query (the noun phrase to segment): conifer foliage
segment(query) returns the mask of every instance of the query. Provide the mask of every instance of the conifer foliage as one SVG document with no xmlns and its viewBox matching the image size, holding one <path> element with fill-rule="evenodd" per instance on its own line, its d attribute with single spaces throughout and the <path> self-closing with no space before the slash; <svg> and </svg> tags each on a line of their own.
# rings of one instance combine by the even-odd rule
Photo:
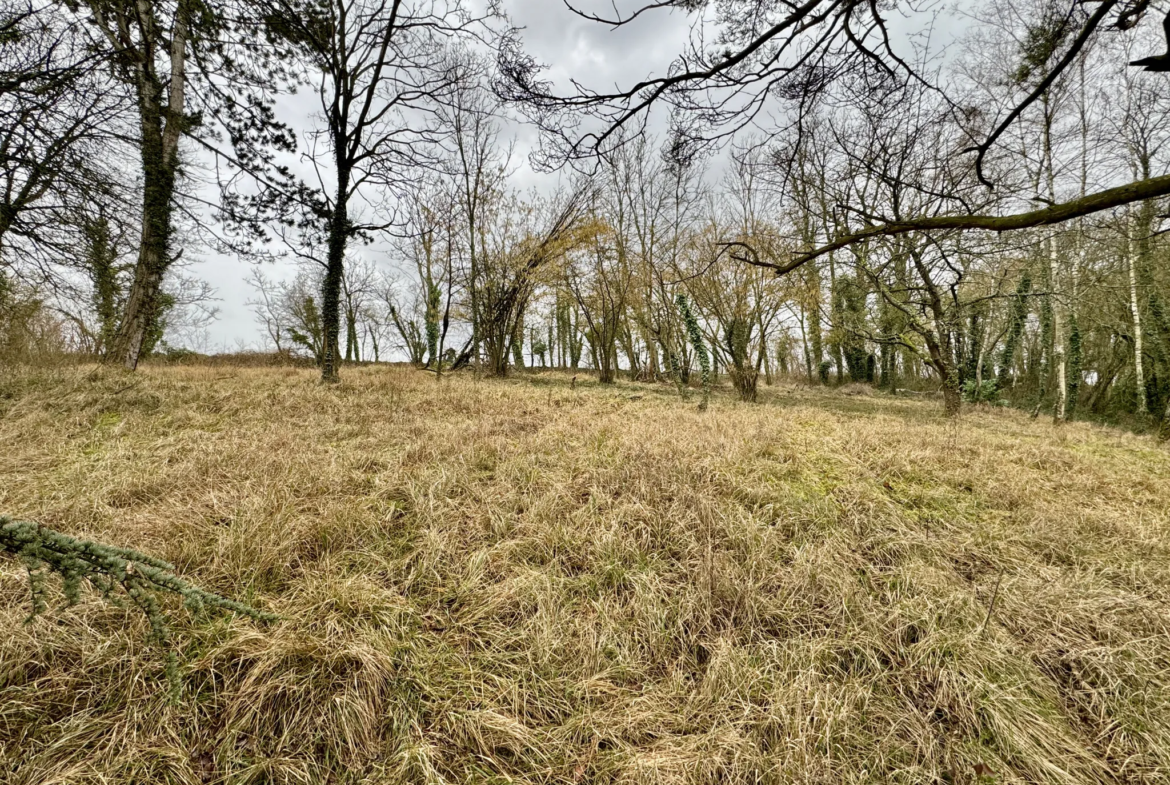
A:
<svg viewBox="0 0 1170 785">
<path fill-rule="evenodd" d="M 213 608 L 233 612 L 261 621 L 275 621 L 277 616 L 205 590 L 175 575 L 173 565 L 138 551 L 75 538 L 36 523 L 0 516 L 0 552 L 21 559 L 27 567 L 32 607 L 28 621 L 47 610 L 48 580 L 50 574 L 59 575 L 68 604 L 80 602 L 82 584 L 86 582 L 106 599 L 121 606 L 123 594 L 145 614 L 150 624 L 152 640 L 161 645 L 170 640 L 170 625 L 160 602 L 160 595 L 171 593 L 181 596 L 188 611 L 194 614 Z M 177 660 L 171 651 L 167 660 L 167 679 L 174 691 L 178 686 Z"/>
</svg>

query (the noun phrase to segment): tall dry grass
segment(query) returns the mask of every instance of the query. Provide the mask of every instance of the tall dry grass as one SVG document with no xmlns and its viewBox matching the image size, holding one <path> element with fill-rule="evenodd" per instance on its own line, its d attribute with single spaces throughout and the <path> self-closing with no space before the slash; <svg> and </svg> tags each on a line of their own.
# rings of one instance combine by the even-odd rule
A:
<svg viewBox="0 0 1170 785">
<path fill-rule="evenodd" d="M 0 510 L 66 531 L 151 552 L 210 589 L 282 614 L 279 624 L 175 618 L 186 693 L 172 705 L 142 619 L 93 600 L 22 625 L 28 598 L 18 565 L 0 565 L 0 777 L 4 783 L 862 783 L 994 782 L 1152 783 L 1170 780 L 1170 456 L 1148 439 L 1079 424 L 1058 428 L 1011 411 L 971 411 L 955 425 L 940 418 L 937 403 L 768 388 L 754 406 L 718 394 L 705 414 L 664 388 L 626 384 L 605 388 L 551 374 L 501 383 L 381 368 L 351 370 L 339 387 L 320 387 L 312 370 L 152 367 L 134 377 L 105 371 L 23 379 L 0 399 Z"/>
</svg>

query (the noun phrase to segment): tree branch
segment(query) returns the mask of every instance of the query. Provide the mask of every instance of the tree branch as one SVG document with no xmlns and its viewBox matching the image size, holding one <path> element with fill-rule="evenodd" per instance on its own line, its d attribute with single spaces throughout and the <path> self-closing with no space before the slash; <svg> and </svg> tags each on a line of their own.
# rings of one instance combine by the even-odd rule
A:
<svg viewBox="0 0 1170 785">
<path fill-rule="evenodd" d="M 1170 174 L 1135 182 L 1034 211 L 1004 216 L 980 215 L 947 215 L 895 221 L 869 227 L 840 237 L 811 251 L 796 255 L 786 264 L 776 264 L 757 259 L 753 260 L 741 259 L 755 265 L 772 269 L 779 275 L 784 275 L 823 255 L 873 238 L 896 236 L 914 232 L 922 232 L 972 229 L 999 233 L 1055 224 L 1132 203 L 1170 195 Z"/>
</svg>

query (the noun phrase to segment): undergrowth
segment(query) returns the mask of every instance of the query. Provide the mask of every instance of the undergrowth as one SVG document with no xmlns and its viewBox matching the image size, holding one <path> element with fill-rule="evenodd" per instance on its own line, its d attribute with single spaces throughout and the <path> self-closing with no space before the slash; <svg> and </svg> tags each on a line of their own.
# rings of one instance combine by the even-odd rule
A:
<svg viewBox="0 0 1170 785">
<path fill-rule="evenodd" d="M 766 386 L 753 406 L 717 389 L 705 414 L 654 385 L 585 385 L 553 373 L 499 382 L 386 368 L 350 369 L 339 386 L 319 386 L 311 369 L 149 367 L 135 376 L 102 371 L 13 387 L 0 420 L 0 508 L 73 536 L 126 545 L 159 556 L 199 586 L 278 612 L 281 623 L 261 626 L 236 618 L 175 618 L 171 637 L 184 662 L 184 699 L 170 703 L 141 618 L 87 600 L 29 623 L 27 585 L 17 563 L 0 570 L 0 781 L 7 783 L 898 783 L 951 782 L 1156 783 L 1170 779 L 1170 456 L 1151 439 L 1080 423 L 1057 427 L 1010 409 L 980 408 L 949 424 L 932 401 Z"/>
</svg>

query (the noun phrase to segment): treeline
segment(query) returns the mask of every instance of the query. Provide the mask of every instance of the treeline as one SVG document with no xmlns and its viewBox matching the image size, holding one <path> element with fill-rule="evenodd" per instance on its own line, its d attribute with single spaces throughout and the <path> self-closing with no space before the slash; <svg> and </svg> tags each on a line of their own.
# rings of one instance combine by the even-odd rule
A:
<svg viewBox="0 0 1170 785">
<path fill-rule="evenodd" d="M 560 195 L 524 198 L 483 173 L 508 171 L 507 152 L 476 135 L 499 133 L 491 115 L 459 142 L 460 148 L 494 150 L 477 168 L 461 168 L 459 156 L 413 195 L 409 237 L 387 255 L 400 276 L 393 279 L 362 262 L 351 265 L 345 288 L 346 358 L 386 358 L 389 348 L 432 370 L 473 365 L 496 376 L 529 366 L 594 369 L 605 382 L 622 372 L 632 378 L 687 384 L 700 367 L 685 315 L 689 312 L 716 373 L 726 373 L 745 400 L 754 399 L 757 384 L 784 375 L 817 384 L 871 383 L 887 389 L 941 387 L 948 412 L 957 411 L 961 402 L 1008 402 L 1061 419 L 1085 416 L 1165 423 L 1170 397 L 1167 243 L 1157 229 L 1163 206 L 1152 200 L 1062 225 L 1006 234 L 917 233 L 860 241 L 806 262 L 782 277 L 768 269 L 839 235 L 847 212 L 930 211 L 924 192 L 872 174 L 896 169 L 905 179 L 939 177 L 938 187 L 977 193 L 975 182 L 943 183 L 937 151 L 961 143 L 956 128 L 916 122 L 909 108 L 898 135 L 879 134 L 875 117 L 853 106 L 847 111 L 823 109 L 811 115 L 795 145 L 757 137 L 736 146 L 727 160 L 679 162 L 661 154 L 659 140 L 643 136 L 630 140 Z M 1109 100 L 1092 103 L 1088 88 L 1053 96 L 1037 128 L 1021 127 L 1018 158 L 1003 156 L 993 163 L 1007 175 L 1027 177 L 1019 190 L 1050 202 L 1087 188 L 1081 156 L 1116 156 L 1118 164 L 1149 173 L 1164 166 L 1158 156 L 1167 127 L 1158 96 L 1143 89 L 1102 52 L 1094 65 L 1099 91 L 1110 84 Z M 279 288 L 259 281 L 261 319 L 278 348 L 321 347 L 313 297 L 317 286 L 308 269 Z M 1121 143 L 1087 137 L 1089 111 L 1118 124 Z"/>
<path fill-rule="evenodd" d="M 380 268 L 359 259 L 348 264 L 343 282 L 343 343 L 346 360 L 404 358 L 435 371 L 471 367 L 496 377 L 529 367 L 590 368 L 607 384 L 623 373 L 634 379 L 685 382 L 698 370 L 697 347 L 710 352 L 715 372 L 731 373 L 746 400 L 755 398 L 756 380 L 798 371 L 800 322 L 808 317 L 790 282 L 730 259 L 725 242 L 741 235 L 781 243 L 774 226 L 756 217 L 771 197 L 758 188 L 751 163 L 740 159 L 715 188 L 701 165 L 681 166 L 664 159 L 654 138 L 635 139 L 593 173 L 547 195 L 523 194 L 510 187 L 505 174 L 513 167 L 508 148 L 497 144 L 499 121 L 491 112 L 455 140 L 456 154 L 410 200 L 410 229 L 388 254 L 394 263 Z M 294 277 L 280 283 L 253 275 L 255 312 L 274 348 L 322 355 L 324 343 L 318 301 L 320 267 L 306 263 Z M 459 154 L 461 149 L 483 151 L 479 159 Z"/>
<path fill-rule="evenodd" d="M 0 210 L 0 329 L 8 359 L 68 350 L 128 366 L 211 317 L 209 285 L 182 275 L 200 248 L 295 261 L 294 275 L 252 271 L 252 306 L 270 349 L 312 357 L 330 382 L 345 362 L 402 358 L 438 373 L 466 368 L 497 377 L 531 366 L 593 369 L 605 383 L 620 375 L 681 385 L 725 374 L 745 401 L 781 375 L 815 384 L 870 383 L 892 390 L 936 386 L 953 415 L 963 402 L 1009 402 L 1061 420 L 1091 416 L 1170 428 L 1170 325 L 1164 190 L 1170 105 L 1165 85 L 1128 66 L 1136 54 L 1161 45 L 1157 29 L 1138 26 L 1147 6 L 993 2 L 972 9 L 967 32 L 944 59 L 902 62 L 891 47 L 865 48 L 887 31 L 875 6 L 869 28 L 763 78 L 744 67 L 773 33 L 733 24 L 736 2 L 720 10 L 727 52 L 701 49 L 720 78 L 691 74 L 653 94 L 674 101 L 670 132 L 654 137 L 624 94 L 557 97 L 539 80 L 501 6 L 459 2 L 180 0 L 137 6 L 29 1 L 6 8 L 0 20 L 3 206 Z M 544 131 L 543 162 L 578 164 L 558 185 L 527 192 L 514 185 L 520 161 L 507 139 L 520 108 Z M 321 110 L 300 128 L 279 119 L 276 99 L 306 86 Z M 857 22 L 852 13 L 829 7 L 815 25 Z M 730 89 L 722 104 L 703 90 Z M 588 110 L 595 131 L 576 125 Z"/>
</svg>

